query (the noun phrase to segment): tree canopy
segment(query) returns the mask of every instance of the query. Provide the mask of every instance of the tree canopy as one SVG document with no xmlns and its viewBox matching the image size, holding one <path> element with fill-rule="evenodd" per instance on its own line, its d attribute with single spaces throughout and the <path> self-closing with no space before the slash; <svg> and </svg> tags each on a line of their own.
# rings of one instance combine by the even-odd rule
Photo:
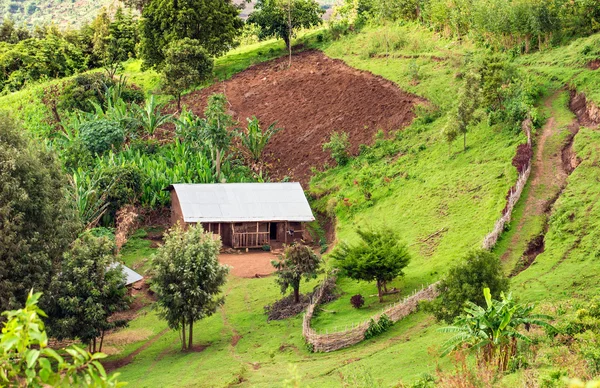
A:
<svg viewBox="0 0 600 388">
<path fill-rule="evenodd" d="M 172 41 L 165 50 L 165 61 L 162 70 L 162 87 L 165 92 L 173 96 L 177 99 L 177 103 L 178 109 L 181 109 L 181 93 L 186 90 L 199 85 L 210 78 L 213 73 L 214 62 L 207 52 L 201 45 L 199 41 L 188 38 Z"/>
<path fill-rule="evenodd" d="M 110 315 L 129 307 L 125 282 L 125 277 L 121 265 L 117 263 L 113 254 L 115 247 L 114 242 L 106 237 L 95 237 L 88 232 L 75 241 L 69 251 L 65 253 L 61 268 L 52 285 L 48 312 L 50 316 L 49 325 L 52 335 L 59 339 L 68 338 L 72 339 L 76 338 L 87 344 L 92 352 L 101 351 L 105 331 L 124 325 L 122 321 L 109 320 Z M 100 337 L 100 344 L 96 343 Z"/>
<path fill-rule="evenodd" d="M 223 54 L 233 47 L 243 25 L 243 21 L 239 17 L 239 9 L 229 0 L 153 0 L 143 8 L 141 33 L 142 37 L 140 49 L 145 68 L 160 68 L 163 64 L 165 57 L 165 48 L 173 41 L 185 38 L 197 40 L 211 56 L 218 56 Z"/>
<path fill-rule="evenodd" d="M 482 291 L 485 287 L 490 289 L 492 297 L 497 298 L 504 292 L 508 290 L 509 283 L 502 270 L 499 258 L 492 253 L 482 250 L 471 251 L 458 265 L 450 269 L 447 275 L 439 284 L 440 296 L 435 300 L 427 304 L 427 309 L 432 312 L 437 319 L 449 323 L 464 312 L 465 303 L 469 301 L 483 307 L 486 302 Z"/>
<path fill-rule="evenodd" d="M 321 16 L 325 12 L 315 0 L 258 0 L 255 6 L 255 11 L 250 14 L 246 22 L 260 26 L 259 37 L 264 38 L 276 37 L 284 40 L 287 48 L 290 49 L 290 37 L 294 37 L 296 30 L 300 28 L 308 28 L 322 24 Z"/>
<path fill-rule="evenodd" d="M 354 280 L 373 281 L 377 282 L 379 301 L 383 302 L 383 293 L 387 283 L 403 275 L 403 269 L 408 265 L 410 258 L 407 247 L 393 230 L 385 228 L 380 230 L 360 229 L 356 230 L 360 240 L 357 244 L 351 245 L 343 241 L 332 255 L 343 274 Z"/>
<path fill-rule="evenodd" d="M 280 285 L 282 293 L 286 292 L 288 288 L 292 288 L 294 297 L 294 303 L 300 303 L 300 284 L 303 277 L 306 280 L 314 279 L 321 264 L 321 259 L 310 247 L 302 244 L 295 243 L 285 248 L 283 253 L 277 261 L 272 261 L 272 265 L 276 268 L 277 282 Z"/>
<path fill-rule="evenodd" d="M 192 348 L 193 342 L 193 328 L 194 322 L 214 314 L 219 306 L 224 303 L 224 298 L 221 294 L 221 289 L 225 283 L 229 268 L 219 264 L 218 257 L 221 246 L 220 240 L 211 233 L 205 232 L 200 225 L 191 226 L 185 231 L 179 225 L 166 234 L 163 246 L 159 248 L 153 260 L 155 275 L 153 280 L 156 287 L 157 301 L 161 317 L 166 320 L 171 329 L 182 331 L 182 346 L 183 350 Z M 189 329 L 189 337 L 186 337 L 186 325 Z"/>
<path fill-rule="evenodd" d="M 79 227 L 74 210 L 67 201 L 66 189 L 68 184 L 59 164 L 53 154 L 46 150 L 43 146 L 31 144 L 17 125 L 4 116 L 0 118 L 0 187 L 0 264 L 0 311 L 23 305 L 31 288 L 46 289 L 54 271 L 54 263 L 59 262 L 63 253 L 74 238 Z"/>
</svg>

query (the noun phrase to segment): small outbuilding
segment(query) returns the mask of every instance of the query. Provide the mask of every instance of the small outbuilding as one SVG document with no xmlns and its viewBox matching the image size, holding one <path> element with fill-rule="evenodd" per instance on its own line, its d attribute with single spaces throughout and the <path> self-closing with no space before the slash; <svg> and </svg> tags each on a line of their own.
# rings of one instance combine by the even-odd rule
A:
<svg viewBox="0 0 600 388">
<path fill-rule="evenodd" d="M 204 229 L 220 236 L 224 246 L 235 248 L 257 248 L 277 242 L 286 243 L 309 238 L 304 225 L 315 220 L 309 204 L 300 183 L 234 183 L 212 184 L 173 184 L 167 188 L 171 194 L 171 224 L 202 224 Z"/>
</svg>

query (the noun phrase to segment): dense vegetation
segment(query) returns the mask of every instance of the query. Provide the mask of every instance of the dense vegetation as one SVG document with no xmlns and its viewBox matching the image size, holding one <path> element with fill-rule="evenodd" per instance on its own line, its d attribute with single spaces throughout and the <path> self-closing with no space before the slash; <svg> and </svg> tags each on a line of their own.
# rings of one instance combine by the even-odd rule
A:
<svg viewBox="0 0 600 388">
<path fill-rule="evenodd" d="M 304 378 L 312 384 L 388 385 L 415 380 L 415 386 L 467 381 L 473 384 L 512 385 L 534 381 L 557 387 L 564 375 L 593 379 L 599 374 L 597 302 L 585 300 L 598 291 L 595 261 L 598 251 L 594 216 L 598 138 L 592 130 L 582 129 L 573 142 L 580 163 L 548 217 L 545 250 L 527 270 L 515 272 L 499 259 L 516 230 L 510 229 L 493 253 L 474 251 L 500 214 L 517 173 L 511 163 L 518 144 L 525 142 L 520 123 L 529 118 L 539 132 L 547 113 L 540 105 L 541 97 L 565 85 L 591 92 L 599 83 L 586 65 L 599 57 L 597 31 L 598 7 L 593 1 L 413 0 L 358 0 L 340 5 L 329 27 L 303 43 L 379 75 L 430 101 L 415 108 L 416 120 L 403 131 L 377 134 L 372 146 L 362 145 L 358 155 L 349 154 L 350 140 L 341 127 L 327 143 L 314 146 L 330 151 L 338 166 L 314 173 L 309 191 L 315 211 L 336 220 L 339 245 L 323 262 L 310 248 L 299 245 L 287 247 L 276 265 L 277 280 L 228 278 L 216 259 L 221 244 L 199 228 L 171 231 L 152 263 L 160 313 L 146 309 L 121 333 L 158 335 L 165 323 L 174 330 L 149 346 L 123 369 L 125 380 L 151 385 L 175 384 L 167 371 L 200 366 L 194 376 L 183 374 L 176 384 L 218 376 L 220 384 L 245 382 L 272 385 L 283 364 L 304 362 L 302 377 L 291 371 L 294 382 Z M 139 23 L 130 11 L 101 12 L 89 26 L 65 32 L 50 26 L 30 32 L 5 20 L 0 31 L 0 84 L 12 109 L 16 96 L 27 96 L 12 113 L 24 122 L 0 121 L 0 209 L 2 233 L 0 307 L 6 309 L 22 306 L 31 287 L 45 292 L 41 302 L 48 314 L 48 333 L 59 338 L 76 338 L 94 351 L 101 347 L 107 332 L 126 323 L 108 318 L 128 305 L 112 230 L 95 226 L 126 228 L 118 215 L 131 208 L 148 215 L 169 205 L 168 184 L 269 180 L 268 167 L 261 163 L 266 143 L 280 129 L 249 117 L 247 129 L 238 129 L 224 94 L 211 95 L 202 118 L 181 106 L 181 94 L 210 83 L 221 62 L 220 77 L 227 77 L 253 62 L 284 52 L 271 42 L 252 46 L 243 61 L 228 52 L 251 29 L 237 17 L 239 11 L 231 2 L 191 1 L 128 1 L 142 12 Z M 290 288 L 299 303 L 301 278 L 314 287 L 320 266 L 340 269 L 337 285 L 343 297 L 324 305 L 311 324 L 324 331 L 370 319 L 365 343 L 331 355 L 310 354 L 301 337 L 301 316 L 267 324 L 262 310 Z M 479 362 L 473 367 L 457 362 L 455 375 L 444 358 L 436 376 L 420 374 L 434 371 L 432 354 L 443 354 L 437 324 L 423 310 L 395 324 L 385 315 L 372 319 L 383 308 L 383 296 L 390 287 L 388 302 L 397 302 L 420 286 L 440 280 L 441 297 L 428 306 L 436 318 L 455 324 L 442 331 L 459 333 L 447 343 L 447 352 L 470 348 Z M 249 21 L 256 24 L 256 38 L 279 37 L 290 49 L 295 27 L 317 25 L 320 12 L 315 2 L 264 2 Z M 123 247 L 122 260 L 146 269 L 153 250 L 142 237 L 135 237 Z M 211 345 L 193 357 L 173 351 L 179 335 L 184 349 L 194 349 L 194 342 Z M 49 370 L 40 360 L 40 379 L 70 377 L 69 372 Z M 140 63 L 159 72 L 117 78 Z M 131 355 L 140 342 L 124 344 L 119 356 Z M 510 286 L 518 298 L 543 305 L 518 304 L 506 292 Z M 93 356 L 80 351 L 76 362 L 87 367 Z M 23 376 L 26 366 L 20 364 L 10 377 Z M 546 328 L 524 335 L 532 323 Z M 91 365 L 87 370 L 104 378 L 101 369 Z M 37 82 L 68 76 L 63 80 L 29 86 Z M 37 314 L 36 297 L 26 307 Z M 35 136 L 39 146 L 33 147 L 28 136 Z M 191 329 L 202 318 L 202 330 Z M 369 374 L 376 366 L 382 375 Z M 526 210 L 517 207 L 516 218 Z M 193 17 L 193 27 L 183 16 Z"/>
</svg>

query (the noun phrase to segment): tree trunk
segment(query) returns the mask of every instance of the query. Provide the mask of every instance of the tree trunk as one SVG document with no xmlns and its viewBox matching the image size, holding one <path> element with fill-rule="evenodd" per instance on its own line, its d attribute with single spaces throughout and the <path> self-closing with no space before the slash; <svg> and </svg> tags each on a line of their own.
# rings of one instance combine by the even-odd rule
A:
<svg viewBox="0 0 600 388">
<path fill-rule="evenodd" d="M 99 350 L 97 351 L 102 352 L 104 336 L 105 334 L 105 330 L 102 330 L 101 333 L 99 349 Z"/>
<path fill-rule="evenodd" d="M 216 151 L 216 179 L 217 183 L 220 183 L 221 167 L 221 151 L 222 150 L 218 149 Z"/>
<path fill-rule="evenodd" d="M 185 319 L 186 318 L 182 319 L 182 350 L 186 350 L 186 336 L 185 323 Z"/>
<path fill-rule="evenodd" d="M 181 93 L 178 93 L 177 98 L 177 107 L 179 113 L 181 110 Z"/>
<path fill-rule="evenodd" d="M 291 67 L 292 57 L 292 49 L 291 44 L 292 36 L 292 32 L 291 11 L 291 0 L 288 0 L 288 40 L 289 60 L 288 67 Z"/>
<path fill-rule="evenodd" d="M 96 338 L 94 338 L 92 342 L 92 353 L 96 353 Z"/>
<path fill-rule="evenodd" d="M 189 324 L 189 337 L 188 346 L 188 350 L 190 350 L 192 349 L 193 339 L 193 321 L 190 317 Z"/>
<path fill-rule="evenodd" d="M 377 280 L 377 285 L 379 301 L 380 303 L 383 302 L 382 282 L 379 280 Z"/>
<path fill-rule="evenodd" d="M 295 303 L 299 303 L 300 301 L 299 286 L 293 288 L 294 292 L 294 301 Z"/>
</svg>

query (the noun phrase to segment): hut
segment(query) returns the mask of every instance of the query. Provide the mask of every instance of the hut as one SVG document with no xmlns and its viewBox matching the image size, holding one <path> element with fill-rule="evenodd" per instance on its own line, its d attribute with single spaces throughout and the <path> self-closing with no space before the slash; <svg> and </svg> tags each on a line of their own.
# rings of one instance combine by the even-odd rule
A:
<svg viewBox="0 0 600 388">
<path fill-rule="evenodd" d="M 258 248 L 276 243 L 287 243 L 308 238 L 305 227 L 306 223 L 315 220 L 300 183 L 234 183 L 212 184 L 173 184 L 167 188 L 171 195 L 171 224 L 202 224 L 204 229 L 220 236 L 224 246 L 235 248 Z"/>
</svg>

